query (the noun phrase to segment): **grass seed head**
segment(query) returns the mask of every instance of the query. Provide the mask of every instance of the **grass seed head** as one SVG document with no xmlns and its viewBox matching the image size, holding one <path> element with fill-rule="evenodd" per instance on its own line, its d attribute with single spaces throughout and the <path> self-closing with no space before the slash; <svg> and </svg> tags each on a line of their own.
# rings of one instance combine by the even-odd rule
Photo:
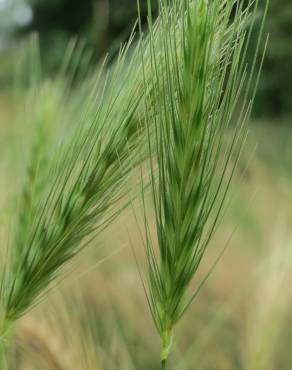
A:
<svg viewBox="0 0 292 370">
<path fill-rule="evenodd" d="M 148 262 L 148 287 L 147 298 L 154 321 L 163 343 L 161 358 L 164 367 L 169 354 L 174 328 L 196 295 L 201 286 L 190 296 L 188 290 L 219 222 L 228 190 L 245 137 L 245 124 L 249 116 L 254 93 L 249 91 L 250 80 L 254 78 L 255 64 L 248 73 L 245 57 L 246 51 L 254 21 L 257 2 L 250 1 L 245 9 L 235 0 L 222 0 L 174 1 L 171 5 L 161 0 L 157 31 L 160 48 L 156 47 L 156 29 L 151 20 L 149 24 L 151 59 L 151 80 L 144 78 L 144 84 L 152 93 L 151 98 L 145 96 L 145 115 L 146 125 L 154 122 L 154 135 L 149 135 L 150 176 L 152 181 L 152 195 L 154 204 L 158 253 L 150 233 L 145 209 L 146 246 Z M 234 120 L 234 133 L 231 142 L 226 141 L 226 132 Z"/>
</svg>

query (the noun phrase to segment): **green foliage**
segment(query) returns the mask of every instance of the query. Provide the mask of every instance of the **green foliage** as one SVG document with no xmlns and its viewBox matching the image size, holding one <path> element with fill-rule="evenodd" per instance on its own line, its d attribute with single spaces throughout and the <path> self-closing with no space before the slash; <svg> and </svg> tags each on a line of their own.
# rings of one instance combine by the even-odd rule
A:
<svg viewBox="0 0 292 370">
<path fill-rule="evenodd" d="M 263 77 L 259 86 L 258 96 L 256 105 L 257 113 L 263 116 L 280 117 L 290 116 L 292 113 L 292 107 L 291 103 L 292 99 L 291 72 L 292 54 L 292 3 L 288 0 L 279 0 L 275 1 L 271 1 L 269 15 L 267 18 L 267 29 L 270 34 L 270 41 L 267 49 L 265 61 L 263 68 Z"/>
<path fill-rule="evenodd" d="M 30 0 L 29 2 L 32 7 L 34 15 L 32 23 L 19 31 L 26 33 L 32 30 L 37 31 L 40 35 L 42 52 L 46 57 L 45 59 L 46 67 L 51 70 L 55 69 L 56 65 L 62 58 L 64 48 L 70 38 L 75 36 L 82 37 L 90 46 L 94 51 L 97 58 L 103 58 L 105 54 L 109 54 L 112 58 L 118 51 L 121 42 L 123 42 L 130 36 L 133 27 L 137 19 L 137 2 L 132 0 L 85 0 L 81 1 L 77 0 L 44 0 L 40 1 Z M 141 0 L 141 14 L 144 20 L 147 14 L 147 0 Z M 155 13 L 156 6 L 152 8 Z"/>
</svg>

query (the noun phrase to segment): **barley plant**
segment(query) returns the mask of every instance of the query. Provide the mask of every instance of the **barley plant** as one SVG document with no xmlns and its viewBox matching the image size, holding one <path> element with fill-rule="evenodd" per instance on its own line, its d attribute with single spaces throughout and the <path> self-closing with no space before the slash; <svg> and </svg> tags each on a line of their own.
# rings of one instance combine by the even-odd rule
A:
<svg viewBox="0 0 292 370">
<path fill-rule="evenodd" d="M 0 313 L 0 334 L 2 347 L 7 340 L 12 324 L 39 303 L 60 274 L 61 268 L 86 246 L 90 243 L 93 237 L 108 226 L 131 201 L 125 196 L 129 189 L 125 184 L 132 170 L 147 157 L 147 140 L 143 107 L 143 97 L 150 96 L 152 92 L 143 86 L 143 78 L 150 78 L 150 41 L 148 36 L 143 37 L 143 51 L 141 56 L 142 39 L 133 44 L 134 33 L 126 44 L 122 46 L 115 62 L 108 66 L 106 60 L 97 68 L 89 68 L 90 55 L 84 49 L 81 43 L 71 42 L 65 52 L 64 60 L 60 70 L 54 78 L 42 78 L 41 63 L 36 39 L 32 39 L 32 52 L 29 59 L 28 82 L 31 88 L 28 101 L 28 119 L 33 137 L 27 167 L 26 177 L 18 203 L 18 211 L 13 215 L 16 219 L 13 236 L 2 258 L 0 293 L 1 304 Z M 159 19 L 155 26 L 156 30 L 152 34 L 152 40 L 156 48 L 160 50 L 159 39 L 155 34 L 163 27 Z M 131 197 L 137 191 L 131 188 Z M 161 89 L 160 85 L 148 87 Z M 151 128 L 148 124 L 147 132 L 151 133 Z M 20 75 L 27 73 L 20 70 Z"/>
<path fill-rule="evenodd" d="M 141 66 L 139 48 L 130 51 L 132 39 L 122 48 L 115 63 L 110 67 L 106 67 L 105 63 L 84 76 L 82 81 L 72 82 L 72 75 L 63 82 L 62 77 L 40 83 L 37 78 L 33 81 L 31 106 L 36 108 L 31 116 L 35 123 L 33 130 L 35 134 L 27 170 L 26 180 L 19 201 L 19 211 L 14 214 L 16 220 L 13 235 L 1 262 L 1 277 L 0 294 L 1 306 L 0 317 L 1 349 L 5 346 L 12 324 L 43 299 L 48 289 L 59 275 L 61 268 L 89 243 L 94 236 L 108 225 L 130 202 L 124 196 L 126 192 L 125 183 L 131 171 L 144 158 L 145 138 L 139 117 L 139 109 L 144 92 L 141 88 Z M 54 130 L 63 135 L 60 140 Z M 72 52 L 69 45 L 69 60 Z M 39 109 L 44 102 L 44 109 Z"/>
<path fill-rule="evenodd" d="M 154 120 L 154 134 L 148 136 L 152 193 L 155 215 L 156 237 L 151 236 L 144 195 L 144 205 L 146 240 L 146 249 L 148 264 L 148 286 L 143 282 L 154 323 L 162 340 L 161 367 L 165 368 L 171 346 L 175 326 L 185 313 L 215 265 L 211 267 L 206 277 L 192 294 L 189 289 L 220 220 L 231 180 L 246 136 L 246 125 L 254 98 L 254 92 L 249 88 L 257 83 L 262 61 L 256 49 L 253 63 L 247 66 L 246 54 L 256 17 L 257 1 L 249 1 L 246 7 L 236 0 L 219 0 L 175 1 L 170 3 L 160 0 L 160 26 L 158 30 L 156 25 L 149 16 L 151 78 L 144 77 L 145 89 L 152 92 L 145 99 L 144 109 L 145 125 L 149 127 Z M 227 140 L 227 132 L 232 132 L 231 140 Z M 263 25 L 258 36 L 260 42 L 263 30 Z M 159 38 L 160 50 L 155 46 Z"/>
<path fill-rule="evenodd" d="M 25 179 L 19 199 L 9 242 L 5 251 L 1 250 L 0 281 L 0 355 L 5 357 L 5 350 L 13 324 L 41 301 L 56 282 L 64 266 L 100 232 L 110 224 L 130 202 L 126 183 L 133 169 L 148 159 L 150 171 L 150 184 L 155 212 L 157 249 L 150 234 L 143 184 L 142 189 L 145 220 L 149 289 L 144 285 L 153 319 L 162 340 L 161 365 L 164 369 L 169 355 L 174 328 L 197 294 L 213 267 L 194 293 L 188 293 L 191 283 L 220 220 L 227 193 L 246 136 L 246 125 L 254 98 L 254 91 L 250 91 L 250 86 L 256 86 L 258 79 L 257 69 L 259 42 L 252 65 L 246 65 L 247 47 L 252 36 L 258 0 L 250 0 L 244 5 L 238 0 L 159 0 L 159 15 L 154 23 L 151 14 L 151 1 L 149 0 L 148 30 L 144 34 L 140 23 L 140 38 L 134 46 L 133 37 L 122 47 L 116 61 L 109 67 L 106 62 L 91 69 L 88 56 L 79 43 L 69 45 L 59 74 L 53 78 L 42 80 L 41 64 L 36 56 L 31 66 L 31 94 L 29 99 L 32 139 Z M 231 140 L 227 140 L 227 131 L 231 133 Z M 264 30 L 261 26 L 259 40 Z"/>
</svg>

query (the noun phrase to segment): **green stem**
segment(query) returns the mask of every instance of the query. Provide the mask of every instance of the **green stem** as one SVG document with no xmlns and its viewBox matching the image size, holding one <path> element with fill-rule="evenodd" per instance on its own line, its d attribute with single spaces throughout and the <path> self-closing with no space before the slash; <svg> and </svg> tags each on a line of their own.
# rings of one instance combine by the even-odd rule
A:
<svg viewBox="0 0 292 370">
<path fill-rule="evenodd" d="M 173 330 L 171 329 L 167 329 L 169 330 L 165 330 L 162 334 L 162 340 L 163 344 L 162 345 L 162 349 L 160 357 L 161 361 L 161 370 L 167 369 L 166 368 L 166 366 L 167 360 L 169 356 L 170 350 L 172 344 Z"/>
</svg>

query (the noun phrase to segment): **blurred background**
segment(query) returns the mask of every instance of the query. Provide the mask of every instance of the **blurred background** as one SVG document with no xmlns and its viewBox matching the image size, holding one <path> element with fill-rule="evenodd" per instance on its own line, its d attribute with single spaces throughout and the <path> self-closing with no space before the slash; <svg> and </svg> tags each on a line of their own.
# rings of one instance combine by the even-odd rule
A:
<svg viewBox="0 0 292 370">
<path fill-rule="evenodd" d="M 261 79 L 251 121 L 249 137 L 232 188 L 229 206 L 221 226 L 212 243 L 211 251 L 199 273 L 199 278 L 204 276 L 210 263 L 233 234 L 227 251 L 179 327 L 174 345 L 175 350 L 170 368 L 201 370 L 292 370 L 292 292 L 290 284 L 292 276 L 292 13 L 292 2 L 288 0 L 271 0 L 266 29 L 270 37 Z M 159 341 L 150 317 L 131 249 L 132 243 L 142 259 L 143 251 L 137 225 L 130 209 L 94 243 L 99 248 L 93 248 L 79 257 L 76 263 L 82 272 L 77 280 L 70 275 L 60 286 L 61 294 L 57 292 L 20 322 L 16 331 L 17 340 L 11 355 L 11 369 L 68 369 L 73 370 L 122 369 L 153 370 L 158 368 Z M 1 230 L 3 229 L 17 189 L 18 177 L 22 170 L 22 155 L 23 141 L 30 136 L 29 125 L 24 124 L 19 113 L 25 99 L 25 91 L 15 99 L 15 52 L 32 32 L 39 35 L 44 80 L 53 80 L 68 43 L 73 38 L 78 38 L 93 52 L 92 63 L 98 63 L 107 53 L 112 61 L 123 43 L 130 35 L 137 17 L 136 0 L 0 0 L 0 148 Z M 92 367 L 85 367 L 83 359 L 89 351 L 93 353 Z M 142 17 L 146 18 L 147 7 L 146 0 L 141 2 Z M 92 260 L 100 261 L 105 259 L 102 263 L 92 266 Z M 84 343 L 87 349 L 84 354 Z"/>
</svg>

